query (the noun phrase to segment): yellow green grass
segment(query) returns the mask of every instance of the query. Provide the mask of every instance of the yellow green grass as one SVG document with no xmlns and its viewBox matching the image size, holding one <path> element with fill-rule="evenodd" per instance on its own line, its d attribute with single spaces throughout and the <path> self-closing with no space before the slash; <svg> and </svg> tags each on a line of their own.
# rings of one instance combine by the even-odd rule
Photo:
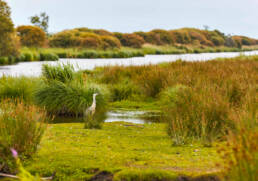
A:
<svg viewBox="0 0 258 181">
<path fill-rule="evenodd" d="M 196 176 L 206 174 L 217 173 L 220 171 L 215 165 L 219 159 L 214 147 L 204 147 L 197 144 L 178 147 L 172 146 L 170 138 L 166 135 L 165 124 L 154 124 L 136 125 L 118 122 L 119 123 L 105 123 L 102 130 L 91 130 L 83 129 L 83 124 L 78 123 L 49 125 L 47 130 L 43 138 L 38 152 L 32 160 L 26 163 L 26 168 L 33 173 L 37 173 L 41 175 L 48 176 L 56 172 L 56 180 L 83 180 L 88 179 L 99 171 L 105 170 L 114 173 L 114 177 L 119 180 L 126 175 L 129 179 L 131 175 L 136 174 L 140 172 L 148 174 L 149 173 L 162 175 L 166 178 L 171 178 L 180 175 Z"/>
</svg>

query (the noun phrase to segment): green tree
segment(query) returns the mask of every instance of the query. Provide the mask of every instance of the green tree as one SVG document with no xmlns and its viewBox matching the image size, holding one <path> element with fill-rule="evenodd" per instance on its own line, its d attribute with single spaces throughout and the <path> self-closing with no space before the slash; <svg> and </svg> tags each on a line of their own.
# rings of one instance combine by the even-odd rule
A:
<svg viewBox="0 0 258 181">
<path fill-rule="evenodd" d="M 0 56 L 16 56 L 18 53 L 18 40 L 16 35 L 15 34 L 14 25 L 11 19 L 11 12 L 10 8 L 6 2 L 2 0 L 0 0 Z"/>
<path fill-rule="evenodd" d="M 36 15 L 31 17 L 30 18 L 31 23 L 35 25 L 36 26 L 40 27 L 42 29 L 47 33 L 48 32 L 49 22 L 49 17 L 45 12 L 41 12 L 43 13 L 40 13 L 40 15 Z"/>
</svg>

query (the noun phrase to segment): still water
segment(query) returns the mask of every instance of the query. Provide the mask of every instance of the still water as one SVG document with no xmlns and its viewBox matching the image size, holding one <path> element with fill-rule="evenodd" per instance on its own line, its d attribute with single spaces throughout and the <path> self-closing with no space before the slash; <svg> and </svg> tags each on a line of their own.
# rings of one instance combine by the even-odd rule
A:
<svg viewBox="0 0 258 181">
<path fill-rule="evenodd" d="M 108 111 L 107 113 L 106 120 L 105 118 L 104 122 L 124 122 L 129 123 L 140 124 L 160 122 L 161 120 L 161 116 L 162 116 L 160 112 L 144 111 L 135 111 L 115 110 L 111 110 L 113 111 Z M 74 123 L 78 122 L 79 123 L 83 122 L 83 118 L 81 117 L 77 118 L 69 117 L 55 117 L 52 123 L 56 124 L 61 123 Z"/>
<path fill-rule="evenodd" d="M 130 65 L 140 65 L 157 64 L 163 62 L 171 62 L 175 61 L 179 59 L 186 61 L 204 61 L 211 60 L 215 58 L 226 58 L 235 57 L 241 55 L 258 55 L 258 51 L 252 51 L 248 52 L 228 52 L 212 53 L 190 54 L 185 54 L 163 55 L 147 55 L 144 57 L 124 58 L 120 58 L 112 59 L 114 58 L 106 59 L 61 59 L 58 61 L 54 61 L 32 62 L 26 62 L 15 64 L 17 65 L 0 66 L 0 77 L 4 75 L 19 76 L 41 76 L 41 68 L 42 64 L 46 64 L 56 65 L 60 63 L 68 64 L 68 63 L 74 66 L 76 70 L 86 69 L 91 70 L 98 66 L 119 65 L 129 66 Z"/>
</svg>

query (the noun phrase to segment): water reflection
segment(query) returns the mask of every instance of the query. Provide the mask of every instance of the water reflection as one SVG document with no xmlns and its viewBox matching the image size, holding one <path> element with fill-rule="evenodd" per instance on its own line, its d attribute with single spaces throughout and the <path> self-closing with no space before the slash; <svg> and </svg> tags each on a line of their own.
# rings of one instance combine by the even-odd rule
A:
<svg viewBox="0 0 258 181">
<path fill-rule="evenodd" d="M 127 122 L 136 124 L 140 124 L 156 122 L 160 122 L 160 117 L 161 117 L 160 113 L 155 112 L 143 111 L 112 111 L 107 113 L 108 116 L 105 122 Z"/>
<path fill-rule="evenodd" d="M 137 124 L 143 124 L 147 123 L 160 122 L 161 120 L 161 116 L 159 112 L 141 111 L 126 111 L 117 110 L 113 111 L 107 112 L 107 117 L 104 122 L 125 122 Z M 83 118 L 61 117 L 57 117 L 51 122 L 56 124 L 59 123 L 81 123 L 83 122 Z"/>
</svg>

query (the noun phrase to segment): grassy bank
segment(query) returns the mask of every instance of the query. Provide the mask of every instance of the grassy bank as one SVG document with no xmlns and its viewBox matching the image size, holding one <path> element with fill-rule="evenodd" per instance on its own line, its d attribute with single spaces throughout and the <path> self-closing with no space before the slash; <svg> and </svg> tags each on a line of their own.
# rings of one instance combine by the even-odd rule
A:
<svg viewBox="0 0 258 181">
<path fill-rule="evenodd" d="M 20 62 L 43 61 L 55 61 L 61 58 L 85 58 L 89 59 L 102 58 L 125 58 L 138 57 L 142 57 L 146 55 L 151 55 L 174 54 L 197 53 L 205 53 L 228 52 L 236 52 L 257 50 L 258 48 L 257 46 L 246 46 L 242 48 L 220 47 L 211 47 L 203 46 L 201 47 L 189 45 L 177 46 L 160 46 L 147 44 L 140 48 L 135 48 L 123 47 L 119 49 L 115 49 L 105 50 L 97 49 L 61 48 L 22 48 L 19 57 L 0 57 L 0 65 L 7 65 L 14 64 Z"/>
<path fill-rule="evenodd" d="M 36 156 L 29 162 L 27 162 L 27 169 L 34 173 L 47 176 L 51 175 L 55 171 L 57 180 L 84 180 L 89 178 L 101 171 L 110 171 L 118 181 L 123 179 L 128 180 L 134 175 L 142 174 L 142 178 L 137 180 L 148 180 L 148 177 L 163 179 L 171 178 L 175 178 L 180 175 L 196 176 L 210 173 L 219 172 L 214 163 L 219 162 L 219 158 L 214 148 L 209 148 L 198 145 L 192 145 L 181 147 L 171 147 L 171 143 L 169 138 L 165 132 L 165 124 L 132 125 L 127 123 L 105 123 L 102 130 L 84 130 L 82 124 L 67 124 L 49 125 L 48 129 L 42 141 L 40 150 Z"/>
</svg>

